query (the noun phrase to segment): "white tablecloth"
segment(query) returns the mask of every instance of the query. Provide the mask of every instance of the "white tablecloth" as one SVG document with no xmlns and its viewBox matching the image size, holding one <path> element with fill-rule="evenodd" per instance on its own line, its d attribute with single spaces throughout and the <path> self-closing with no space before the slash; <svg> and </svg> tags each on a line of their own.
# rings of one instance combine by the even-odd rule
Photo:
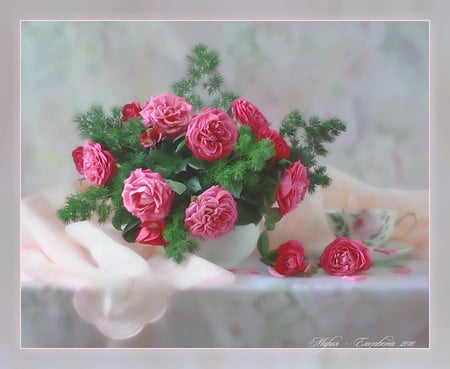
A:
<svg viewBox="0 0 450 369">
<path fill-rule="evenodd" d="M 195 288 L 175 293 L 171 298 L 169 309 L 159 321 L 148 325 L 136 336 L 125 340 L 109 339 L 98 332 L 95 326 L 82 320 L 72 306 L 72 294 L 71 290 L 29 283 L 22 285 L 21 343 L 23 348 L 28 347 L 312 347 L 316 348 L 333 347 L 428 347 L 429 321 L 429 294 L 428 261 L 411 261 L 406 264 L 411 273 L 398 273 L 394 268 L 374 267 L 365 273 L 369 278 L 357 281 L 325 275 L 322 271 L 310 278 L 276 278 L 269 275 L 265 266 L 251 256 L 242 262 L 235 270 L 237 277 L 233 284 L 224 288 Z"/>
</svg>

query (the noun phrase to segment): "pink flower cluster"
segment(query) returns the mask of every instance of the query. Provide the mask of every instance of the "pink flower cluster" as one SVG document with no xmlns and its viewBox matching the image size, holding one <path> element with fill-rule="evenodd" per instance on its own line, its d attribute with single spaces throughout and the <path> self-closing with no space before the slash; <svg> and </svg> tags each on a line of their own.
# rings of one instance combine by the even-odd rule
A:
<svg viewBox="0 0 450 369">
<path fill-rule="evenodd" d="M 174 138 L 185 133 L 186 145 L 195 157 L 206 162 L 212 162 L 230 156 L 238 139 L 238 129 L 236 123 L 226 112 L 216 108 L 204 108 L 195 116 L 193 107 L 183 98 L 167 93 L 152 97 L 143 106 L 136 100 L 122 106 L 122 122 L 140 118 L 144 128 L 140 137 L 141 145 L 146 148 L 152 148 L 165 137 Z M 152 245 L 168 245 L 163 237 L 165 226 L 165 218 L 169 215 L 175 194 L 168 183 L 160 174 L 149 169 L 136 168 L 124 182 L 122 197 L 124 207 L 141 222 L 135 241 Z M 209 238 L 221 237 L 232 229 L 238 218 L 237 204 L 232 195 L 220 186 L 214 185 L 196 197 L 185 210 L 185 226 L 192 237 Z M 72 154 L 77 171 L 84 176 L 88 184 L 103 186 L 113 177 L 116 171 L 116 163 L 114 157 L 102 145 L 88 140 L 83 147 L 77 147 Z M 259 141 L 268 138 L 276 151 L 270 162 L 290 157 L 290 147 L 277 131 L 270 129 L 267 120 L 255 105 L 244 99 L 235 99 L 232 104 L 233 117 L 241 124 L 248 125 Z M 285 169 L 275 196 L 282 216 L 292 210 L 300 203 L 308 188 L 307 168 L 297 161 Z M 293 260 L 291 251 L 294 246 L 290 245 L 281 249 L 281 257 L 285 257 L 284 265 L 288 265 Z"/>
<path fill-rule="evenodd" d="M 122 193 L 123 204 L 130 213 L 141 220 L 140 229 L 136 237 L 136 241 L 144 244 L 166 246 L 167 244 L 163 237 L 163 232 L 165 228 L 164 218 L 169 214 L 172 201 L 175 195 L 170 187 L 160 174 L 149 169 L 144 169 L 138 168 L 132 172 L 128 178 L 124 181 L 124 187 Z"/>
<path fill-rule="evenodd" d="M 290 157 L 290 148 L 282 136 L 276 131 L 270 128 L 267 120 L 265 117 L 255 105 L 244 99 L 237 99 L 232 102 L 232 112 L 236 120 L 242 124 L 247 125 L 251 128 L 252 132 L 257 136 L 259 140 L 269 138 L 275 150 L 275 153 L 271 160 L 272 161 Z"/>
<path fill-rule="evenodd" d="M 328 245 L 324 249 L 320 257 L 319 266 L 328 274 L 336 276 L 348 276 L 360 273 L 368 270 L 371 266 L 371 261 L 370 250 L 360 241 L 342 237 L 338 237 Z M 305 259 L 305 252 L 302 244 L 296 240 L 291 240 L 279 245 L 277 252 L 277 257 L 274 264 L 275 270 L 282 276 L 292 276 L 308 272 L 313 264 Z"/>
<path fill-rule="evenodd" d="M 237 99 L 232 102 L 232 111 L 236 120 L 243 124 L 248 125 L 259 140 L 266 139 L 270 139 L 271 143 L 275 150 L 275 154 L 271 159 L 271 161 L 290 158 L 290 148 L 282 136 L 276 131 L 270 128 L 267 119 L 254 104 L 244 99 Z M 281 215 L 284 215 L 293 210 L 298 206 L 308 190 L 309 182 L 307 169 L 299 160 L 290 165 L 284 172 L 277 191 L 276 196 Z"/>
<path fill-rule="evenodd" d="M 116 171 L 116 163 L 114 158 L 108 150 L 104 149 L 102 145 L 89 140 L 87 140 L 85 144 L 76 148 L 72 152 L 72 156 L 76 169 L 85 179 L 88 184 L 99 186 L 105 185 L 114 175 Z"/>
<path fill-rule="evenodd" d="M 219 109 L 209 108 L 204 108 L 198 115 L 194 116 L 194 109 L 185 99 L 168 93 L 164 93 L 157 96 L 152 96 L 141 110 L 139 102 L 132 102 L 125 105 L 122 110 L 122 122 L 141 116 L 143 125 L 148 129 L 142 132 L 140 139 L 143 147 L 151 148 L 165 136 L 174 138 L 186 132 L 186 144 L 196 158 L 210 162 L 226 157 L 230 155 L 237 140 L 238 132 L 236 125 L 226 112 Z"/>
</svg>

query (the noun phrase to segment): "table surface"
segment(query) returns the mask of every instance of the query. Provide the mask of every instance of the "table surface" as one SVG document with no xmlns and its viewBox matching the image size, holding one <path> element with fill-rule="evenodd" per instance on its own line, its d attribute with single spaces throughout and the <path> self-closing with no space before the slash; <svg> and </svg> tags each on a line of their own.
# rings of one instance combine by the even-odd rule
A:
<svg viewBox="0 0 450 369">
<path fill-rule="evenodd" d="M 171 297 L 169 307 L 164 316 L 156 322 L 149 324 L 136 336 L 125 340 L 110 339 L 99 332 L 94 325 L 82 320 L 74 308 L 72 301 L 73 295 L 72 290 L 34 283 L 22 283 L 22 294 L 21 339 L 23 348 L 30 347 L 301 347 L 305 348 L 348 347 L 428 347 L 429 325 L 429 265 L 427 260 L 406 260 L 404 268 L 374 267 L 364 273 L 364 277 L 352 279 L 327 275 L 321 270 L 311 278 L 277 278 L 270 275 L 266 267 L 253 257 L 249 257 L 232 270 L 237 277 L 233 284 L 221 288 L 199 287 L 177 292 Z"/>
</svg>

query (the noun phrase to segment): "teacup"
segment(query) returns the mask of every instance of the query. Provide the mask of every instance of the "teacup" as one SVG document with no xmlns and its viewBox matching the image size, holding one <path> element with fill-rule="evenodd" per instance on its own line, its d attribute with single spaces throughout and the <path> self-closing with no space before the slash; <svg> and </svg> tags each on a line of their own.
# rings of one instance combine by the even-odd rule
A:
<svg viewBox="0 0 450 369">
<path fill-rule="evenodd" d="M 325 211 L 329 225 L 333 234 L 337 237 L 346 237 L 362 241 L 368 248 L 381 248 L 389 241 L 394 239 L 391 236 L 396 225 L 410 216 L 414 217 L 414 224 L 408 232 L 400 238 L 396 237 L 397 240 L 406 237 L 412 230 L 415 227 L 417 220 L 415 215 L 412 211 L 404 215 L 399 219 L 396 211 L 389 209 L 366 209 L 357 211 L 353 211 L 341 209 L 330 209 Z"/>
</svg>

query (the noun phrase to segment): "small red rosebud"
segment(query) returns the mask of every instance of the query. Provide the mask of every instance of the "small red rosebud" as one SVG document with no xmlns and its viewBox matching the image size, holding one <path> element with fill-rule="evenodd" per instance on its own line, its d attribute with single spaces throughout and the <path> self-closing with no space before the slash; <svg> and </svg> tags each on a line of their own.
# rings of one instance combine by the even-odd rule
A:
<svg viewBox="0 0 450 369">
<path fill-rule="evenodd" d="M 281 244 L 278 248 L 278 255 L 275 261 L 275 270 L 279 273 L 286 276 L 290 276 L 295 274 L 302 273 L 306 271 L 311 264 L 304 260 L 304 250 L 303 246 L 299 241 L 295 240 L 291 240 Z"/>
<path fill-rule="evenodd" d="M 151 245 L 156 246 L 167 246 L 168 244 L 163 237 L 163 232 L 166 226 L 164 220 L 158 221 L 149 221 L 141 223 L 140 229 L 136 237 L 136 242 L 143 244 Z"/>
<path fill-rule="evenodd" d="M 82 175 L 84 175 L 83 160 L 83 147 L 81 146 L 79 146 L 72 151 L 72 156 L 74 164 L 78 173 Z"/>
<path fill-rule="evenodd" d="M 125 122 L 131 119 L 135 118 L 140 117 L 140 113 L 141 109 L 139 102 L 133 102 L 126 104 L 123 106 L 122 113 L 122 122 Z"/>
<path fill-rule="evenodd" d="M 266 118 L 254 104 L 244 99 L 238 98 L 232 102 L 232 111 L 234 118 L 242 124 L 249 126 L 255 135 L 260 129 L 264 128 L 268 128 L 269 124 Z"/>
<path fill-rule="evenodd" d="M 162 138 L 162 134 L 159 132 L 157 128 L 150 128 L 145 131 L 141 133 L 140 137 L 141 141 L 141 145 L 146 148 L 154 147 L 155 143 L 155 142 L 159 142 Z"/>
<path fill-rule="evenodd" d="M 290 154 L 290 148 L 283 137 L 276 131 L 267 127 L 260 129 L 257 133 L 258 141 L 266 138 L 270 138 L 271 143 L 275 150 L 275 155 L 269 160 L 274 161 L 279 160 L 285 158 L 285 159 L 289 158 Z"/>
</svg>

